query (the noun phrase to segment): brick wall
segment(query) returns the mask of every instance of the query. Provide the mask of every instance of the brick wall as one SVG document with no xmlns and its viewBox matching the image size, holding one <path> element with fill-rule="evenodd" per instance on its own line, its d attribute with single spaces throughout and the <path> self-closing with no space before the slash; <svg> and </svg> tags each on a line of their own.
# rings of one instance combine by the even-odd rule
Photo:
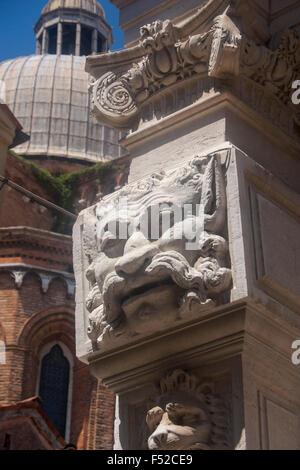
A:
<svg viewBox="0 0 300 470">
<path fill-rule="evenodd" d="M 38 227 L 45 230 L 50 230 L 53 225 L 54 218 L 54 214 L 48 209 L 11 188 L 5 185 L 2 191 L 2 201 L 0 215 L 0 227 L 7 226 L 23 226 Z M 21 186 L 39 196 L 51 201 L 51 197 L 49 195 L 36 180 L 28 166 L 16 157 L 8 153 L 6 168 L 6 177 Z"/>
<path fill-rule="evenodd" d="M 5 338 L 6 348 L 6 364 L 0 364 L 0 405 L 16 403 L 38 394 L 37 386 L 40 361 L 40 351 L 48 343 L 58 341 L 62 342 L 72 354 L 74 366 L 73 373 L 70 442 L 76 444 L 79 449 L 113 449 L 114 395 L 90 374 L 87 366 L 77 360 L 75 349 L 75 339 L 74 298 L 68 298 L 65 281 L 56 278 L 51 281 L 47 292 L 43 293 L 39 276 L 33 271 L 26 274 L 21 287 L 17 288 L 11 272 L 1 269 L 0 274 L 0 340 Z M 72 238 L 51 233 L 34 231 L 30 227 L 50 231 L 54 225 L 56 214 L 12 189 L 6 187 L 2 188 L 3 201 L 0 214 L 0 265 L 18 263 L 72 273 Z M 30 167 L 9 152 L 6 169 L 6 176 L 11 180 L 43 198 L 51 201 L 51 196 L 34 176 Z M 105 194 L 124 184 L 127 178 L 127 172 L 124 168 L 107 178 L 104 185 L 99 186 L 97 181 L 81 181 L 74 196 L 76 201 L 83 200 L 84 207 L 93 203 L 97 193 Z M 74 171 L 82 168 L 73 164 L 55 161 L 51 167 L 56 173 Z M 7 231 L 5 227 L 19 227 Z"/>
<path fill-rule="evenodd" d="M 42 293 L 40 280 L 36 274 L 27 274 L 20 289 L 16 288 L 14 280 L 8 271 L 0 272 L 0 309 L 1 335 L 6 338 L 6 364 L 0 366 L 0 403 L 14 403 L 28 398 L 37 394 L 37 386 L 39 366 L 39 353 L 44 345 L 53 341 L 61 341 L 68 347 L 73 356 L 74 363 L 73 378 L 73 392 L 71 418 L 70 441 L 78 446 L 78 449 L 113 449 L 114 395 L 99 383 L 90 374 L 87 367 L 76 359 L 75 351 L 74 298 L 68 299 L 65 283 L 59 279 L 53 280 L 46 294 Z"/>
</svg>

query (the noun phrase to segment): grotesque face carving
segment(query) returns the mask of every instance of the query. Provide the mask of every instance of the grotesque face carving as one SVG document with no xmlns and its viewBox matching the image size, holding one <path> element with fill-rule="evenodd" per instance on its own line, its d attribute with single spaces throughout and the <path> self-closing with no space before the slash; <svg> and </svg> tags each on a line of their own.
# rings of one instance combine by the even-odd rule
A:
<svg viewBox="0 0 300 470">
<path fill-rule="evenodd" d="M 133 185 L 128 186 L 97 204 L 94 209 L 94 217 L 90 226 L 85 227 L 85 249 L 91 263 L 87 271 L 87 277 L 90 282 L 91 288 L 86 304 L 90 313 L 88 334 L 93 341 L 102 341 L 105 337 L 120 334 L 126 330 L 134 334 L 161 327 L 166 319 L 170 320 L 170 314 L 180 316 L 183 307 L 187 312 L 193 302 L 203 306 L 214 305 L 221 302 L 222 295 L 231 285 L 231 271 L 226 268 L 227 244 L 224 238 L 219 235 L 223 228 L 225 217 L 225 193 L 223 177 L 219 157 L 215 155 L 211 157 L 197 157 L 185 166 L 166 173 L 156 174 Z"/>
<path fill-rule="evenodd" d="M 214 448 L 226 448 L 226 429 L 227 423 L 225 409 L 221 401 L 214 395 L 212 385 L 208 383 L 199 383 L 197 378 L 180 370 L 176 370 L 160 382 L 160 392 L 163 394 L 157 399 L 159 406 L 154 407 L 147 412 L 146 422 L 151 434 L 148 439 L 148 448 L 151 450 L 208 450 Z M 217 431 L 217 423 L 222 425 Z"/>
<path fill-rule="evenodd" d="M 167 404 L 164 408 L 159 407 L 155 407 L 148 412 L 146 421 L 151 434 L 148 440 L 148 446 L 150 450 L 183 450 L 200 449 L 205 450 L 209 449 L 208 444 L 211 432 L 211 424 L 209 421 L 209 415 L 199 406 L 192 406 L 187 403 L 185 405 L 182 398 L 183 403 L 172 402 Z"/>
</svg>

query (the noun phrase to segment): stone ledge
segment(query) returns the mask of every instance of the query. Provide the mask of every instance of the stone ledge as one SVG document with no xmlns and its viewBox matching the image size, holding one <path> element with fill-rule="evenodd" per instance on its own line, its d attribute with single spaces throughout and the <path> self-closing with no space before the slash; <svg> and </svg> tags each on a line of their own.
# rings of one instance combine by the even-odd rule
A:
<svg viewBox="0 0 300 470">
<path fill-rule="evenodd" d="M 221 109 L 225 111 L 229 110 L 245 122 L 264 134 L 270 141 L 291 154 L 294 158 L 299 159 L 299 143 L 282 130 L 274 123 L 263 116 L 241 100 L 229 92 L 213 92 L 191 105 L 185 107 L 169 116 L 163 118 L 140 130 L 133 132 L 123 139 L 120 143 L 130 151 L 134 150 L 154 138 L 160 137 L 170 132 L 174 133 L 174 129 L 182 127 L 182 123 L 186 124 L 202 118 Z"/>
<path fill-rule="evenodd" d="M 153 336 L 137 343 L 124 346 L 108 354 L 96 355 L 90 360 L 90 370 L 97 378 L 101 377 L 104 384 L 116 393 L 121 394 L 142 386 L 154 380 L 158 380 L 162 372 L 175 367 L 192 368 L 194 363 L 206 365 L 243 354 L 249 338 L 253 338 L 263 346 L 268 348 L 285 362 L 290 361 L 290 346 L 295 337 L 296 331 L 287 325 L 279 325 L 269 312 L 249 299 L 244 299 L 216 309 L 201 319 L 171 330 L 163 334 Z"/>
</svg>

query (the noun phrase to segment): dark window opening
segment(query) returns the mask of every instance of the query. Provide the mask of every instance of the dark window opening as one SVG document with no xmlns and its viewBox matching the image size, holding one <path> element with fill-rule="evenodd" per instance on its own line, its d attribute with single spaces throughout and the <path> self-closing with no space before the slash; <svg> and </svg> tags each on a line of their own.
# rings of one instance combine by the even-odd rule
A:
<svg viewBox="0 0 300 470">
<path fill-rule="evenodd" d="M 98 53 L 103 52 L 105 52 L 104 48 L 105 44 L 105 42 L 101 35 L 99 34 L 98 33 L 97 44 L 97 51 Z"/>
<path fill-rule="evenodd" d="M 61 26 L 63 26 L 62 35 L 62 54 L 69 55 L 73 55 L 75 54 L 76 34 L 76 24 L 69 24 L 65 23 Z"/>
<path fill-rule="evenodd" d="M 48 53 L 51 54 L 56 54 L 57 50 L 57 25 L 48 29 Z"/>
<path fill-rule="evenodd" d="M 63 352 L 60 346 L 56 344 L 51 348 L 50 352 L 43 357 L 41 366 L 40 383 L 39 394 L 42 400 L 42 405 L 45 412 L 60 433 L 62 437 L 65 437 L 66 420 L 69 384 L 70 366 L 69 362 L 63 354 Z"/>
<path fill-rule="evenodd" d="M 6 433 L 5 436 L 4 441 L 3 450 L 11 450 L 11 434 Z"/>
<path fill-rule="evenodd" d="M 81 40 L 80 55 L 82 56 L 86 56 L 91 54 L 92 50 L 92 31 L 94 31 L 90 28 L 86 27 L 83 26 L 81 30 Z"/>
<path fill-rule="evenodd" d="M 68 265 L 67 272 L 70 273 L 74 274 L 74 271 L 73 264 L 69 264 L 71 265 Z"/>
</svg>

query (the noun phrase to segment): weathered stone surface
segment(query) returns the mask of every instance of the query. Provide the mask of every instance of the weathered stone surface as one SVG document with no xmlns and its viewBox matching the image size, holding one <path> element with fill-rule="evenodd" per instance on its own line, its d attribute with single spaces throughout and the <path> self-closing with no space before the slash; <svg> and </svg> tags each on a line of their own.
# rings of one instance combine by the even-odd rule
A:
<svg viewBox="0 0 300 470">
<path fill-rule="evenodd" d="M 149 405 L 150 398 L 156 396 L 157 390 L 154 386 L 167 373 L 179 367 L 199 376 L 199 383 L 207 381 L 221 383 L 226 369 L 228 375 L 222 387 L 217 386 L 217 393 L 228 406 L 229 420 L 229 447 L 239 449 L 297 448 L 298 444 L 292 436 L 286 437 L 287 429 L 297 429 L 299 422 L 297 415 L 300 406 L 297 393 L 300 379 L 298 370 L 291 362 L 291 344 L 300 332 L 297 300 L 294 294 L 295 279 L 291 274 L 291 260 L 289 251 L 296 241 L 295 235 L 298 197 L 292 189 L 233 146 L 228 145 L 227 159 L 222 158 L 222 173 L 225 184 L 226 208 L 225 215 L 227 220 L 229 249 L 233 282 L 230 292 L 230 303 L 205 309 L 198 303 L 184 320 L 171 323 L 163 330 L 163 314 L 167 313 L 164 302 L 171 298 L 164 296 L 151 298 L 160 314 L 158 328 L 145 335 L 145 331 L 121 341 L 122 335 L 111 344 L 114 354 L 107 354 L 106 349 L 93 350 L 86 333 L 88 326 L 88 312 L 83 316 L 83 303 L 77 305 L 77 317 L 78 353 L 90 363 L 90 369 L 96 376 L 101 377 L 109 388 L 121 394 L 118 400 L 115 448 L 130 449 L 146 448 L 151 433 L 144 421 L 148 410 L 159 405 L 159 400 Z M 274 213 L 271 221 L 267 219 L 270 208 L 278 211 L 282 223 L 270 240 L 270 235 L 266 236 L 276 216 Z M 234 360 L 241 361 L 244 376 L 238 375 Z M 284 433 L 274 426 L 279 415 L 282 421 Z M 281 273 L 273 268 L 280 259 Z M 76 230 L 80 233 L 82 222 L 78 221 Z M 105 222 L 105 208 L 99 221 Z M 284 239 L 289 240 L 286 246 L 279 242 Z M 294 228 L 285 232 L 288 223 Z M 84 255 L 85 270 L 89 262 Z M 76 262 L 78 273 L 83 271 Z M 83 299 L 89 294 L 85 289 Z M 272 260 L 277 249 L 277 257 Z M 269 209 L 266 214 L 265 203 Z M 261 436 L 257 436 L 258 427 Z"/>
<path fill-rule="evenodd" d="M 251 15 L 244 2 L 228 3 L 222 13 L 205 23 L 206 11 L 210 9 L 213 2 L 208 2 L 179 26 L 175 26 L 170 20 L 158 21 L 140 27 L 140 38 L 139 45 L 96 60 L 92 58 L 87 60 L 87 69 L 95 78 L 91 85 L 94 112 L 100 122 L 114 127 L 135 129 L 140 125 L 139 121 L 146 105 L 152 102 L 157 95 L 161 95 L 196 77 L 208 76 L 215 78 L 214 87 L 216 91 L 229 90 L 247 100 L 252 107 L 256 107 L 256 102 L 264 101 L 273 109 L 272 113 L 279 123 L 283 118 L 289 121 L 287 132 L 292 133 L 294 126 L 299 127 L 299 112 L 297 106 L 292 103 L 293 82 L 298 79 L 300 60 L 299 52 L 300 41 L 296 33 L 291 30 L 286 30 L 277 49 L 273 50 L 267 47 L 268 33 L 258 26 L 258 22 L 254 20 L 250 28 L 246 24 L 247 15 Z M 252 40 L 253 28 L 259 36 L 259 40 Z M 253 90 L 246 92 L 247 97 L 243 96 L 248 88 Z M 288 108 L 290 112 L 290 117 L 285 113 Z M 245 92 L 240 94 L 240 88 Z"/>
<path fill-rule="evenodd" d="M 224 449 L 228 448 L 228 417 L 222 400 L 214 394 L 213 383 L 200 383 L 196 376 L 191 375 L 181 370 L 175 370 L 160 380 L 160 386 L 158 390 L 157 405 L 147 412 L 146 422 L 151 434 L 148 439 L 148 449 L 153 450 L 197 450 Z"/>
<path fill-rule="evenodd" d="M 299 371 L 291 360 L 293 341 L 300 336 L 298 285 L 299 200 L 297 174 L 299 157 L 298 108 L 291 102 L 292 84 L 299 70 L 299 41 L 295 29 L 291 32 L 283 26 L 275 39 L 264 17 L 269 5 L 264 1 L 261 10 L 245 1 L 212 0 L 195 4 L 190 0 L 184 9 L 194 9 L 171 23 L 165 16 L 159 21 L 147 14 L 139 39 L 127 50 L 98 58 L 89 58 L 87 67 L 96 80 L 92 85 L 95 111 L 100 121 L 131 129 L 121 142 L 131 153 L 128 192 L 132 187 L 132 208 L 140 210 L 138 201 L 146 207 L 151 199 L 167 202 L 177 197 L 176 204 L 189 202 L 194 188 L 205 207 L 203 213 L 214 217 L 203 219 L 204 237 L 213 237 L 213 250 L 208 258 L 218 291 L 203 290 L 202 281 L 206 262 L 196 249 L 194 254 L 178 243 L 170 246 L 162 236 L 156 242 L 144 236 L 142 229 L 134 231 L 120 252 L 112 244 L 110 255 L 102 256 L 99 232 L 115 217 L 118 194 L 103 200 L 96 208 L 82 213 L 75 229 L 76 278 L 78 286 L 78 356 L 90 363 L 91 372 L 118 394 L 115 427 L 115 449 L 188 449 L 192 448 L 279 449 L 299 448 Z M 213 442 L 213 424 L 208 417 L 208 404 L 217 397 L 220 407 L 221 437 L 218 443 Z M 181 192 L 177 184 L 178 171 L 198 165 L 198 170 L 184 181 Z M 192 282 L 197 270 L 196 291 L 180 277 L 184 272 Z M 154 289 L 154 280 L 160 284 L 153 293 L 144 291 L 146 285 Z M 166 1 L 152 7 L 165 12 Z M 203 391 L 199 401 L 193 393 L 198 387 Z M 166 272 L 174 285 L 164 284 Z M 227 273 L 218 286 L 219 273 Z M 191 161 L 193 153 L 205 156 Z M 82 275 L 88 269 L 89 285 Z M 178 306 L 178 298 L 183 299 L 184 310 Z M 104 236 L 104 242 L 110 246 L 111 238 Z M 83 309 L 86 297 L 89 313 Z M 217 224 L 214 214 L 222 214 Z M 183 256 L 188 263 L 183 268 Z M 165 387 L 165 377 L 171 388 Z"/>
<path fill-rule="evenodd" d="M 225 182 L 219 154 L 206 157 L 196 157 L 187 164 L 169 171 L 154 174 L 150 177 L 123 188 L 113 195 L 105 198 L 85 214 L 82 230 L 82 236 L 76 243 L 84 245 L 84 255 L 89 264 L 86 275 L 91 287 L 87 296 L 79 300 L 82 306 L 84 301 L 89 312 L 87 334 L 91 341 L 94 349 L 107 350 L 121 343 L 131 341 L 138 335 L 145 336 L 172 326 L 174 320 L 179 324 L 208 309 L 225 302 L 231 286 L 231 272 L 228 268 L 228 249 L 226 240 L 222 235 L 225 229 L 226 207 Z M 126 235 L 122 238 L 121 231 Z"/>
</svg>

